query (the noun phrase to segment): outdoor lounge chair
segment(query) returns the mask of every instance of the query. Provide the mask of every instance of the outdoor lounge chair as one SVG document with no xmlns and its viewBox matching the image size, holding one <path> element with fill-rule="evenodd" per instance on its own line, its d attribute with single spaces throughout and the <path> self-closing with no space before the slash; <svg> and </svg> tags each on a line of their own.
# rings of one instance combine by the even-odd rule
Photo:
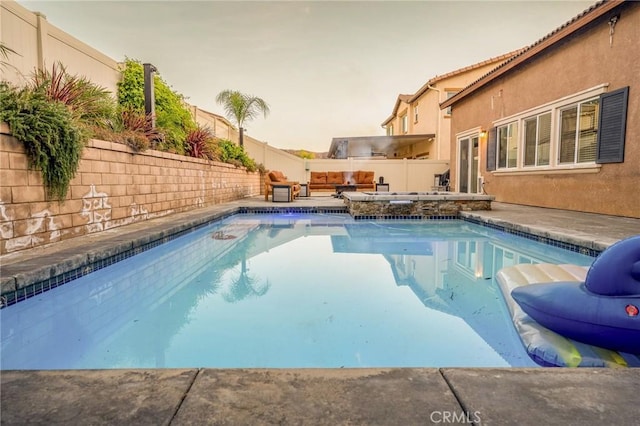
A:
<svg viewBox="0 0 640 426">
<path fill-rule="evenodd" d="M 265 201 L 268 201 L 269 194 L 272 194 L 273 189 L 273 185 L 282 186 L 288 186 L 290 189 L 290 197 L 289 201 L 293 201 L 299 196 L 301 189 L 299 182 L 293 181 L 289 181 L 285 175 L 280 171 L 271 171 L 265 175 L 265 186 L 264 190 L 265 194 Z"/>
</svg>

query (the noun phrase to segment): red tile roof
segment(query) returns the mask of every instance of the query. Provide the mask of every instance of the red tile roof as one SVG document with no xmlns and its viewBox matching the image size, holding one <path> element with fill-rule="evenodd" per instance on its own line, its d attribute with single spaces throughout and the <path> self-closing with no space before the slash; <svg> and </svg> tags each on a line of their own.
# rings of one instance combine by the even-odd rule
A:
<svg viewBox="0 0 640 426">
<path fill-rule="evenodd" d="M 514 56 L 522 52 L 525 49 L 521 49 L 498 56 L 493 57 L 477 63 L 434 77 L 429 80 L 417 91 L 413 94 L 399 94 L 393 109 L 392 113 L 382 124 L 383 127 L 395 118 L 401 102 L 407 103 L 408 104 L 413 102 L 417 99 L 429 89 L 429 87 L 438 82 L 446 79 L 484 66 L 490 64 L 508 60 Z"/>
<path fill-rule="evenodd" d="M 523 49 L 516 55 L 509 59 L 466 87 L 457 94 L 440 104 L 441 109 L 447 108 L 492 81 L 510 71 L 539 54 L 543 51 L 555 45 L 613 9 L 625 3 L 633 2 L 629 0 L 603 0 L 596 3 L 564 24 L 531 45 Z"/>
<path fill-rule="evenodd" d="M 429 87 L 438 82 L 451 77 L 494 63 L 500 62 L 502 63 L 523 52 L 525 49 L 523 48 L 498 56 L 490 58 L 472 65 L 438 76 L 433 77 L 422 86 L 411 98 L 408 102 L 413 102 L 429 89 Z"/>
</svg>

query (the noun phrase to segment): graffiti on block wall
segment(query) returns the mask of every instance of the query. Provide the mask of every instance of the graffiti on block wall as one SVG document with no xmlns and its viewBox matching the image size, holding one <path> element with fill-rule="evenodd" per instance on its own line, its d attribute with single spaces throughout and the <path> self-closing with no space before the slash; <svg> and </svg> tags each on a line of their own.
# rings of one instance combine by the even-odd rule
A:
<svg viewBox="0 0 640 426">
<path fill-rule="evenodd" d="M 108 225 L 111 220 L 111 215 L 112 209 L 108 199 L 109 197 L 107 193 L 96 191 L 95 185 L 90 185 L 90 191 L 82 197 L 83 202 L 80 214 L 88 220 L 87 224 L 85 225 L 88 233 L 103 231 L 103 230 L 108 229 Z"/>
<path fill-rule="evenodd" d="M 4 202 L 0 201 L 0 236 L 4 239 L 8 239 L 13 237 L 13 230 L 12 217 L 8 215 Z"/>
<path fill-rule="evenodd" d="M 0 236 L 5 241 L 5 251 L 9 252 L 24 249 L 59 240 L 64 235 L 69 234 L 72 230 L 63 230 L 57 222 L 54 214 L 48 208 L 32 214 L 26 219 L 26 227 L 23 235 L 15 236 L 14 224 L 15 220 L 10 211 L 0 199 Z M 151 214 L 145 206 L 133 203 L 129 207 L 129 216 L 112 221 L 112 209 L 108 193 L 97 191 L 95 185 L 91 184 L 89 191 L 82 198 L 82 206 L 79 214 L 86 219 L 87 223 L 83 225 L 85 233 L 91 233 L 103 231 L 112 228 L 173 213 L 173 209 Z"/>
<path fill-rule="evenodd" d="M 206 182 L 204 174 L 203 170 L 199 171 L 200 192 L 200 196 L 196 197 L 195 204 L 198 207 L 203 207 L 204 205 L 204 201 L 206 193 Z"/>
<path fill-rule="evenodd" d="M 109 201 L 109 195 L 104 192 L 97 192 L 95 185 L 91 185 L 88 193 L 83 196 L 83 205 L 81 215 L 88 218 L 88 223 L 86 224 L 87 232 L 97 232 L 133 223 L 141 220 L 145 220 L 163 216 L 172 213 L 173 209 L 156 213 L 149 213 L 148 209 L 143 205 L 133 203 L 129 205 L 130 216 L 112 221 L 112 207 Z"/>
<path fill-rule="evenodd" d="M 131 219 L 132 222 L 140 220 L 144 220 L 148 219 L 151 215 L 149 214 L 147 209 L 142 206 L 135 203 L 133 203 L 130 207 L 131 216 L 127 219 Z"/>
<path fill-rule="evenodd" d="M 25 235 L 14 238 L 13 216 L 8 213 L 2 201 L 0 201 L 0 214 L 3 222 L 0 231 L 2 238 L 7 240 L 5 244 L 6 251 L 9 252 L 36 246 L 46 242 L 52 242 L 56 241 L 61 237 L 62 233 L 55 221 L 54 216 L 49 209 L 45 209 L 30 215 L 26 222 Z M 47 232 L 49 233 L 47 241 L 41 235 Z"/>
</svg>

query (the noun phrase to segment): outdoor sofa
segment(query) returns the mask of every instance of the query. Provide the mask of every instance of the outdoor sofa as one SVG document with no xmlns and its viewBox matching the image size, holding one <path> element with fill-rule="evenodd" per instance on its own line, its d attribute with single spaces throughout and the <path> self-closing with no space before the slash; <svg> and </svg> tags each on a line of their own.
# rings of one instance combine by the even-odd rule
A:
<svg viewBox="0 0 640 426">
<path fill-rule="evenodd" d="M 336 185 L 348 185 L 355 186 L 357 191 L 371 191 L 375 190 L 374 171 L 359 171 L 336 171 L 322 172 L 312 171 L 310 175 L 310 179 L 308 183 L 308 191 L 336 191 Z"/>
</svg>

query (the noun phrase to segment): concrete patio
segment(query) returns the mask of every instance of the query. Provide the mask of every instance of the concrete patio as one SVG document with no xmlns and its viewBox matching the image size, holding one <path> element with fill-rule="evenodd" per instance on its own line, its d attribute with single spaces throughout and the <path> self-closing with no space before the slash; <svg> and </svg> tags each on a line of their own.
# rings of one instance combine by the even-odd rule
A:
<svg viewBox="0 0 640 426">
<path fill-rule="evenodd" d="M 226 424 L 230 425 L 261 424 L 360 425 L 421 424 L 565 424 L 569 425 L 636 424 L 640 413 L 636 388 L 640 378 L 640 369 L 547 369 L 412 368 L 408 369 L 257 369 L 176 369 L 37 371 L 0 371 L 0 420 L 2 424 Z M 308 207 L 341 208 L 343 201 L 329 197 L 310 197 L 287 203 L 271 203 L 258 197 L 139 223 L 47 247 L 7 255 L 0 258 L 3 290 L 56 273 L 75 268 L 89 260 L 119 253 L 234 211 L 239 207 Z M 640 234 L 640 220 L 495 203 L 492 210 L 463 213 L 480 221 L 601 250 L 624 237 Z"/>
<path fill-rule="evenodd" d="M 440 424 L 527 425 L 635 425 L 640 414 L 636 389 L 640 374 L 638 369 L 448 369 L 218 370 L 214 369 L 147 370 L 13 371 L 2 372 L 2 424 L 181 425 L 417 425 Z"/>
</svg>

